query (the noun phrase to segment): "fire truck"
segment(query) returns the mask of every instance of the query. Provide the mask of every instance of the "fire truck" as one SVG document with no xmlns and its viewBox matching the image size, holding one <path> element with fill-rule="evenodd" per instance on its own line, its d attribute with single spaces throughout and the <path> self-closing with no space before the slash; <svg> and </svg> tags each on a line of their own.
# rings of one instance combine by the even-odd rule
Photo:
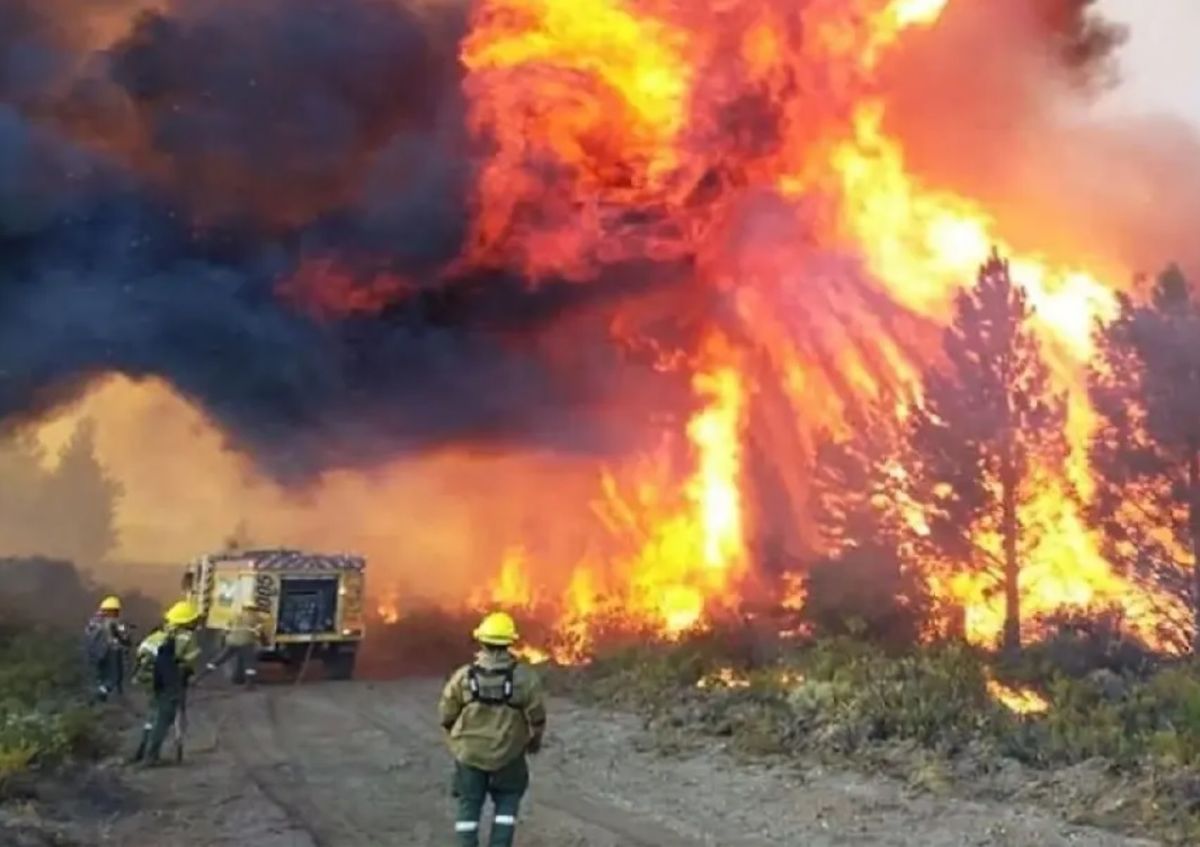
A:
<svg viewBox="0 0 1200 847">
<path fill-rule="evenodd" d="M 219 644 L 241 610 L 250 604 L 267 618 L 260 658 L 298 668 L 315 659 L 323 663 L 328 678 L 349 679 L 353 674 L 357 653 L 365 634 L 364 597 L 365 559 L 359 556 L 315 553 L 289 549 L 235 550 L 202 556 L 188 566 L 183 578 L 183 591 L 200 609 L 203 623 L 202 640 L 210 650 Z"/>
</svg>

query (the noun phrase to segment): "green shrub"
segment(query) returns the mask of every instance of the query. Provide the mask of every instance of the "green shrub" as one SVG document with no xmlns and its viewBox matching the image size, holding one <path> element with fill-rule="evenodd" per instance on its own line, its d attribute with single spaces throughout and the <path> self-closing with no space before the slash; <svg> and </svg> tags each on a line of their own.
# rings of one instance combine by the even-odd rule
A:
<svg viewBox="0 0 1200 847">
<path fill-rule="evenodd" d="M 1133 765 L 1147 758 L 1187 767 L 1200 767 L 1200 677 L 1192 666 L 1177 666 L 1158 671 L 1145 679 L 1123 679 L 1110 675 L 1093 675 L 1080 679 L 1059 676 L 1052 685 L 1052 707 L 1044 717 L 1045 739 L 1043 758 L 1045 762 L 1076 762 L 1099 756 L 1124 766 Z"/>
<path fill-rule="evenodd" d="M 47 632 L 28 630 L 22 631 L 0 630 L 0 785 L 34 765 L 51 765 L 72 757 L 95 757 L 106 750 L 105 739 L 99 731 L 97 712 L 79 702 L 85 688 L 78 648 L 75 640 Z"/>
</svg>

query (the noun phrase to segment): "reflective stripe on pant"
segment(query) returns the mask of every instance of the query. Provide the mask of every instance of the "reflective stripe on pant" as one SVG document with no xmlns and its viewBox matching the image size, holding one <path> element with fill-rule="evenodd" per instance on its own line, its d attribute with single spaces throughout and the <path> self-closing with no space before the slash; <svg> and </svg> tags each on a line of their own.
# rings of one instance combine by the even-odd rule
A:
<svg viewBox="0 0 1200 847">
<path fill-rule="evenodd" d="M 477 847 L 479 823 L 486 800 L 490 795 L 495 811 L 489 847 L 509 847 L 513 844 L 520 803 L 528 786 L 528 772 L 526 759 L 522 756 L 495 772 L 484 771 L 459 763 L 455 764 L 454 795 L 457 799 L 456 831 L 459 847 Z"/>
</svg>

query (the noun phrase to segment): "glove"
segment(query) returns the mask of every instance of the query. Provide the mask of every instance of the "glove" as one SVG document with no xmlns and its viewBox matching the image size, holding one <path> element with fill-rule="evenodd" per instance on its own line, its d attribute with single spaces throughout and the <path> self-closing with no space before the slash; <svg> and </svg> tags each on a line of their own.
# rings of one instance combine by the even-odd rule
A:
<svg viewBox="0 0 1200 847">
<path fill-rule="evenodd" d="M 542 747 L 542 736 L 540 734 L 532 736 L 529 741 L 526 749 L 529 754 L 535 754 L 539 753 Z"/>
</svg>

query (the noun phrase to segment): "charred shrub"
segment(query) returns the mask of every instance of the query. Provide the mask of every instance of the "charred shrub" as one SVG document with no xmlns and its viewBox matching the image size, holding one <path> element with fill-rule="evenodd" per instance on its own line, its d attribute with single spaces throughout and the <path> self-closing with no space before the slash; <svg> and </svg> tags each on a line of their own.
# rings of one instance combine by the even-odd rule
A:
<svg viewBox="0 0 1200 847">
<path fill-rule="evenodd" d="M 850 636 L 893 646 L 906 646 L 915 644 L 920 634 L 923 621 L 927 619 L 927 595 L 923 582 L 903 566 L 895 552 L 879 544 L 851 549 L 838 557 L 821 560 L 810 569 L 806 583 L 806 599 L 802 617 L 818 635 L 827 637 Z"/>
<path fill-rule="evenodd" d="M 1012 671 L 1029 679 L 1047 678 L 1060 674 L 1074 678 L 1081 678 L 1100 670 L 1126 677 L 1146 678 L 1160 665 L 1160 659 L 1140 641 L 1129 636 L 1121 609 L 1098 609 L 1062 613 L 1041 617 L 1036 622 L 1038 630 L 1050 633 L 1048 637 L 1026 648 L 1019 664 Z"/>
</svg>

